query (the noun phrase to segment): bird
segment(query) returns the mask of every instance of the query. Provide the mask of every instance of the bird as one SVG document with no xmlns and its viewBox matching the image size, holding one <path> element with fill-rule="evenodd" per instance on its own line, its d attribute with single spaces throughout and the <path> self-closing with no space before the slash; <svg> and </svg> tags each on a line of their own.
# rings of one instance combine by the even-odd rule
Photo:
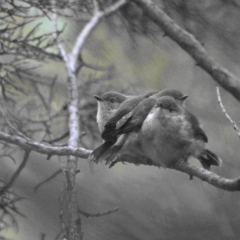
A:
<svg viewBox="0 0 240 240">
<path fill-rule="evenodd" d="M 101 158 L 104 157 L 104 152 L 110 148 L 117 140 L 117 134 L 114 134 L 117 121 L 123 116 L 134 108 L 140 102 L 144 99 L 150 97 L 158 92 L 154 90 L 152 90 L 140 96 L 131 96 L 127 98 L 125 95 L 125 99 L 119 98 L 122 94 L 117 98 L 123 100 L 121 104 L 120 101 L 114 104 L 108 103 L 113 97 L 114 94 L 116 100 L 116 93 L 107 93 L 101 98 L 95 95 L 94 97 L 97 99 L 98 103 L 97 121 L 98 125 L 101 135 L 105 142 L 93 151 L 93 152 L 89 157 L 90 160 L 96 162 Z M 106 109 L 110 109 L 108 112 Z M 105 101 L 105 107 L 104 103 Z"/>
<path fill-rule="evenodd" d="M 118 157 L 123 153 L 127 152 L 130 154 L 141 155 L 141 148 L 139 144 L 138 132 L 141 128 L 143 122 L 152 108 L 156 104 L 157 100 L 156 99 L 162 96 L 169 95 L 175 97 L 177 102 L 182 105 L 188 96 L 183 94 L 181 91 L 173 89 L 166 89 L 160 92 L 152 94 L 144 94 L 149 97 L 143 99 L 137 106 L 133 108 L 133 105 L 128 104 L 128 101 L 123 102 L 112 118 L 110 118 L 109 122 L 113 121 L 112 122 L 112 126 L 109 131 L 109 128 L 108 122 L 106 125 L 104 131 L 108 130 L 110 134 L 108 138 L 105 138 L 105 142 L 93 151 L 91 155 L 91 159 L 95 162 L 101 161 L 105 159 L 107 164 L 110 162 L 115 162 Z M 124 112 L 127 115 L 123 115 Z"/>
<path fill-rule="evenodd" d="M 199 122 L 196 116 L 184 107 L 178 104 L 176 100 L 169 96 L 165 96 L 158 99 L 156 104 L 149 113 L 143 123 L 139 135 L 141 147 L 144 155 L 151 159 L 151 161 L 160 166 L 165 167 L 172 167 L 179 159 L 188 160 L 190 156 L 191 156 L 199 160 L 204 168 L 210 170 L 211 166 L 221 166 L 222 160 L 217 155 L 208 149 L 206 149 L 206 144 L 208 141 L 206 134 L 200 126 Z"/>
<path fill-rule="evenodd" d="M 148 91 L 148 92 L 144 94 L 139 96 L 135 96 L 128 99 L 121 103 L 121 104 L 117 110 L 109 119 L 106 123 L 102 132 L 101 136 L 104 140 L 113 142 L 116 141 L 117 135 L 115 130 L 117 122 L 124 116 L 130 112 L 132 110 L 142 101 L 157 93 L 157 91 Z"/>
<path fill-rule="evenodd" d="M 130 96 L 128 96 L 121 93 L 115 92 L 107 92 L 101 97 L 97 95 L 94 95 L 95 99 L 97 100 L 98 106 L 97 110 L 97 114 L 96 118 L 100 134 L 101 133 L 102 133 L 104 129 L 104 125 L 107 123 L 110 118 L 116 111 L 122 102 L 126 101 L 128 99 L 132 97 Z"/>
</svg>

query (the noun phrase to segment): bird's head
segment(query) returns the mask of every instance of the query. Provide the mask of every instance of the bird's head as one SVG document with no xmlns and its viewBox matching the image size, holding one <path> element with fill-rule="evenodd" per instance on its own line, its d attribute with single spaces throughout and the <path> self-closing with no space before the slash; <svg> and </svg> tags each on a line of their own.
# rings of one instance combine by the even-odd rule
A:
<svg viewBox="0 0 240 240">
<path fill-rule="evenodd" d="M 177 102 L 173 97 L 167 96 L 163 96 L 158 99 L 156 104 L 155 107 L 156 108 L 160 108 L 160 111 L 161 109 L 163 113 L 170 115 L 176 115 L 180 113 L 181 113 L 181 108 L 177 103 Z"/>
<path fill-rule="evenodd" d="M 184 94 L 180 91 L 175 89 L 165 89 L 160 92 L 154 95 L 154 97 L 158 99 L 159 98 L 165 96 L 169 96 L 175 99 L 177 103 L 178 104 L 183 106 L 185 105 L 185 101 L 188 97 L 188 95 Z"/>
<path fill-rule="evenodd" d="M 95 95 L 94 96 L 98 102 L 100 106 L 101 106 L 107 110 L 116 110 L 122 102 L 126 100 L 127 98 L 128 97 L 123 94 L 115 92 L 106 92 L 102 97 Z"/>
</svg>

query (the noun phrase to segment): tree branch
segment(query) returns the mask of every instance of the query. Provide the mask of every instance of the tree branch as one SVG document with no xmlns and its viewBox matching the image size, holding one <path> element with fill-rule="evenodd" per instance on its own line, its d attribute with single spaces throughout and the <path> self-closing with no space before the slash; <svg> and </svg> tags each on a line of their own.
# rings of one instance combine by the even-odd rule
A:
<svg viewBox="0 0 240 240">
<path fill-rule="evenodd" d="M 199 178 L 203 181 L 205 181 L 214 186 L 218 188 L 223 189 L 229 191 L 240 191 L 240 178 L 232 179 L 230 179 L 224 178 L 212 172 L 199 167 L 194 166 L 185 161 L 181 161 L 181 160 L 174 165 L 173 169 L 180 171 Z"/>
<path fill-rule="evenodd" d="M 12 136 L 6 133 L 0 132 L 0 140 L 17 145 L 28 151 L 32 150 L 40 153 L 50 155 L 67 156 L 72 155 L 78 157 L 85 158 L 86 160 L 92 151 L 82 148 L 62 147 L 58 147 L 52 146 L 45 144 L 32 141 L 33 142 L 29 142 L 25 139 L 18 136 Z M 199 167 L 193 166 L 187 162 L 183 161 L 179 161 L 171 168 L 188 174 L 196 177 L 218 188 L 230 191 L 240 191 L 240 179 L 238 178 L 234 179 L 230 179 L 224 178 L 212 172 Z M 123 161 L 127 163 L 131 163 L 139 165 L 158 166 L 153 164 L 152 162 L 146 161 L 146 159 L 135 159 L 125 154 L 122 159 L 119 160 L 119 162 Z"/>
<path fill-rule="evenodd" d="M 178 25 L 163 11 L 150 0 L 131 0 L 136 3 L 150 19 L 164 31 L 167 36 L 168 36 L 174 41 L 192 57 L 196 61 L 197 65 L 204 69 L 204 70 L 210 74 L 212 78 L 226 90 L 232 94 L 240 102 L 240 80 L 233 74 L 223 67 L 213 58 L 208 54 L 204 48 L 194 36 L 183 29 Z"/>
<path fill-rule="evenodd" d="M 33 150 L 40 153 L 49 155 L 50 156 L 55 155 L 64 156 L 68 156 L 70 155 L 79 157 L 84 158 L 88 158 L 89 154 L 93 151 L 84 148 L 78 147 L 79 148 L 73 147 L 59 147 L 33 141 L 26 140 L 26 139 L 19 136 L 12 135 L 2 132 L 0 132 L 0 140 L 2 140 L 5 142 L 13 144 L 18 146 L 24 149 L 29 151 Z"/>
</svg>

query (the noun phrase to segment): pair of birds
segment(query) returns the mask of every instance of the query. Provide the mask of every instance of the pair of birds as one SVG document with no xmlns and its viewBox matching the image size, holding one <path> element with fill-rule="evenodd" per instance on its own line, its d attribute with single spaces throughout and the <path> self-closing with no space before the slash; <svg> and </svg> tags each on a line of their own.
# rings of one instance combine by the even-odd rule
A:
<svg viewBox="0 0 240 240">
<path fill-rule="evenodd" d="M 111 92 L 105 93 L 102 97 L 94 96 L 97 100 L 98 104 L 97 119 L 98 126 L 104 143 L 95 149 L 90 156 L 90 161 L 99 162 L 104 160 L 112 166 L 122 155 L 130 155 L 136 158 L 143 157 L 162 167 L 170 167 L 180 159 L 186 160 L 191 156 L 197 158 L 205 169 L 210 169 L 212 165 L 221 166 L 221 159 L 215 154 L 205 147 L 208 139 L 205 133 L 201 128 L 198 119 L 190 112 L 185 107 L 185 101 L 188 96 L 177 90 L 171 89 L 166 89 L 159 92 L 151 91 L 141 96 L 128 96 L 115 92 Z"/>
</svg>

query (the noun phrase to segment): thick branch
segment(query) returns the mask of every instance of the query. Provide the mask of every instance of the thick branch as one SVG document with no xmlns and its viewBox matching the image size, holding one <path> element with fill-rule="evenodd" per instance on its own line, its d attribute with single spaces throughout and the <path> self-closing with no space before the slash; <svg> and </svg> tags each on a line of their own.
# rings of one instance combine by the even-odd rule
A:
<svg viewBox="0 0 240 240">
<path fill-rule="evenodd" d="M 166 35 L 170 37 L 174 41 L 192 57 L 196 62 L 198 66 L 199 66 L 209 73 L 216 82 L 220 84 L 223 88 L 232 94 L 236 99 L 240 101 L 240 80 L 233 74 L 226 69 L 221 66 L 216 60 L 211 57 L 193 35 L 189 33 L 176 24 L 170 17 L 150 0 L 131 0 L 134 2 L 142 9 L 144 13 L 148 15 L 151 20 L 157 25 L 162 28 Z"/>
</svg>

